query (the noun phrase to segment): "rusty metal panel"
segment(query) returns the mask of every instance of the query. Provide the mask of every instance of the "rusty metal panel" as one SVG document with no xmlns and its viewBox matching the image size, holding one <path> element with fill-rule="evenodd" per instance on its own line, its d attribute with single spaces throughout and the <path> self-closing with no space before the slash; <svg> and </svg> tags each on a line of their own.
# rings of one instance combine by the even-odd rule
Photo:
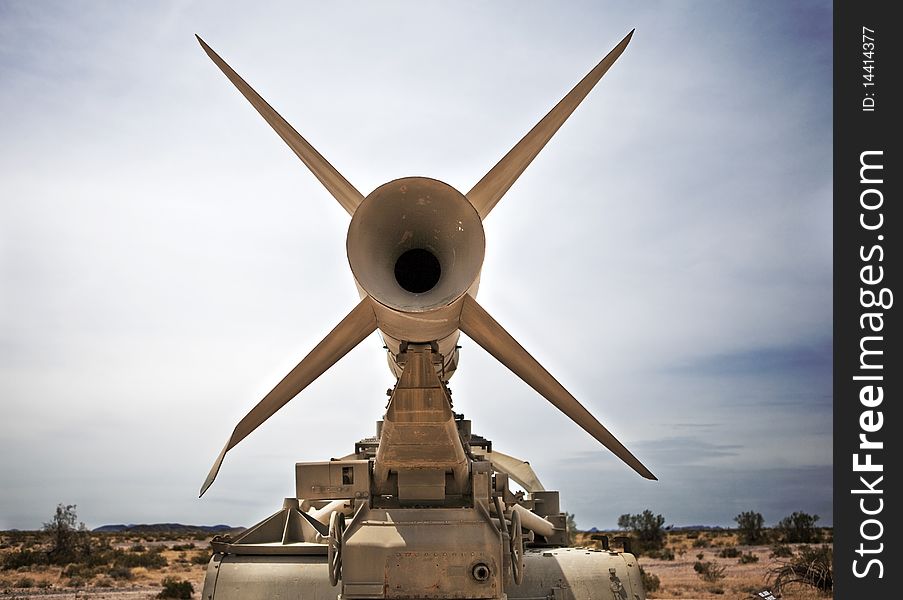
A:
<svg viewBox="0 0 903 600">
<path fill-rule="evenodd" d="M 296 463 L 296 497 L 311 500 L 353 498 L 366 498 L 369 494 L 369 460 L 343 460 L 337 461 Z"/>
<path fill-rule="evenodd" d="M 556 600 L 645 600 L 646 596 L 636 558 L 631 554 L 602 551 L 584 548 L 556 548 L 541 550 L 530 550 L 525 553 L 525 576 L 521 585 L 506 587 L 508 600 L 534 600 L 538 598 L 550 598 Z"/>
<path fill-rule="evenodd" d="M 387 557 L 385 567 L 386 580 L 385 597 L 395 599 L 407 599 L 492 598 L 499 597 L 501 590 L 500 568 L 492 556 L 483 552 L 459 552 L 455 551 L 431 552 L 406 551 L 395 553 Z M 487 569 L 488 575 L 483 581 L 479 581 L 471 574 L 483 564 Z"/>
<path fill-rule="evenodd" d="M 213 569 L 217 572 L 213 586 L 215 590 L 210 591 L 215 600 L 271 600 L 280 598 L 298 600 L 336 600 L 336 589 L 328 583 L 326 556 L 248 556 L 224 555 Z M 206 581 L 202 600 L 211 600 Z M 207 582 L 212 579 L 208 570 Z"/>
</svg>

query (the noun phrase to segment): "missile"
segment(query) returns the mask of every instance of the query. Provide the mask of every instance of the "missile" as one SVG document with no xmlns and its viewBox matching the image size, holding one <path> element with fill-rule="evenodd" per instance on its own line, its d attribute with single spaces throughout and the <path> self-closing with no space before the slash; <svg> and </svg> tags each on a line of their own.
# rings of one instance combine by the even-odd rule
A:
<svg viewBox="0 0 903 600">
<path fill-rule="evenodd" d="M 361 300 L 321 342 L 239 422 L 212 467 L 199 493 L 203 495 L 213 482 L 228 452 L 375 330 L 379 330 L 387 348 L 389 365 L 396 377 L 401 375 L 398 357 L 409 343 L 430 344 L 441 357 L 440 378 L 447 381 L 457 369 L 459 335 L 463 332 L 644 478 L 657 478 L 587 410 L 476 301 L 485 249 L 483 220 L 626 48 L 633 34 L 632 30 L 465 195 L 444 182 L 424 177 L 406 177 L 383 184 L 365 197 L 343 176 L 206 43 L 196 36 L 204 51 L 351 217 L 346 242 L 347 257 Z"/>
</svg>

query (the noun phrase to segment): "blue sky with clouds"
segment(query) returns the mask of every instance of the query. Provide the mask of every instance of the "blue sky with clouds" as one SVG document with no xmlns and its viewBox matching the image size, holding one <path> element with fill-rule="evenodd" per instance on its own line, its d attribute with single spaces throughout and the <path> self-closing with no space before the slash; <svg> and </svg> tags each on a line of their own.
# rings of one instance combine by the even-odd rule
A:
<svg viewBox="0 0 903 600">
<path fill-rule="evenodd" d="M 502 451 L 528 459 L 582 526 L 612 527 L 620 514 L 651 508 L 675 524 L 730 524 L 738 511 L 759 510 L 770 524 L 799 509 L 831 521 L 831 179 L 831 4 L 827 2 L 687 2 L 312 3 L 0 3 L 0 401 L 7 426 L 0 442 L 0 528 L 41 526 L 59 502 L 76 503 L 86 524 L 173 521 L 248 525 L 273 512 L 293 490 L 293 462 L 343 455 L 372 430 L 392 381 L 377 337 L 369 338 L 231 453 L 214 485 L 201 501 L 195 494 L 232 427 L 358 300 L 344 251 L 347 215 L 210 62 L 193 37 L 198 32 L 364 194 L 396 177 L 426 174 L 466 191 L 629 30 L 637 28 L 630 47 L 489 216 L 479 301 L 660 478 L 643 481 L 468 339 L 462 339 L 461 367 L 452 381 L 456 405 Z"/>
</svg>

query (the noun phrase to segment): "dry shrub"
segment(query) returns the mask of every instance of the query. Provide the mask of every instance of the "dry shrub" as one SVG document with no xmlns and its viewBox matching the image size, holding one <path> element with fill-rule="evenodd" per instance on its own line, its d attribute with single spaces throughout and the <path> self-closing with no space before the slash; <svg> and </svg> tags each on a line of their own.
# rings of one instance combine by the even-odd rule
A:
<svg viewBox="0 0 903 600">
<path fill-rule="evenodd" d="M 792 557 L 794 553 L 792 548 L 790 546 L 778 543 L 779 544 L 774 544 L 771 548 L 771 552 L 768 558 L 787 558 Z"/>
<path fill-rule="evenodd" d="M 647 572 L 640 566 L 640 571 L 644 588 L 647 593 L 659 590 L 661 586 L 660 578 L 654 574 Z"/>
<path fill-rule="evenodd" d="M 725 567 L 719 565 L 713 561 L 696 561 L 694 564 L 694 569 L 700 578 L 709 583 L 714 583 L 725 577 Z"/>
<path fill-rule="evenodd" d="M 155 597 L 161 599 L 167 599 L 190 600 L 194 591 L 193 586 L 189 581 L 176 579 L 175 577 L 165 577 L 162 582 L 163 590 Z"/>
<path fill-rule="evenodd" d="M 114 565 L 128 567 L 142 567 L 150 569 L 159 569 L 167 566 L 168 562 L 161 552 L 154 550 L 145 552 L 129 553 L 122 553 L 114 558 Z"/>
<path fill-rule="evenodd" d="M 192 550 L 196 548 L 196 545 L 193 543 L 189 543 L 187 544 L 175 544 L 170 548 L 174 551 L 179 551 Z"/>
<path fill-rule="evenodd" d="M 741 553 L 737 548 L 733 547 L 723 549 L 716 555 L 722 558 L 735 558 L 739 557 Z"/>
<path fill-rule="evenodd" d="M 817 547 L 803 547 L 798 555 L 769 570 L 768 581 L 773 583 L 775 588 L 778 592 L 785 586 L 791 584 L 810 586 L 824 592 L 831 592 L 833 588 L 833 551 L 830 546 L 825 545 Z"/>
<path fill-rule="evenodd" d="M 134 576 L 131 568 L 124 566 L 115 566 L 110 568 L 108 572 L 109 577 L 118 580 L 131 580 Z"/>
<path fill-rule="evenodd" d="M 1 566 L 6 570 L 11 570 L 48 563 L 48 557 L 46 552 L 38 550 L 32 550 L 23 548 L 6 554 L 3 558 Z"/>
</svg>

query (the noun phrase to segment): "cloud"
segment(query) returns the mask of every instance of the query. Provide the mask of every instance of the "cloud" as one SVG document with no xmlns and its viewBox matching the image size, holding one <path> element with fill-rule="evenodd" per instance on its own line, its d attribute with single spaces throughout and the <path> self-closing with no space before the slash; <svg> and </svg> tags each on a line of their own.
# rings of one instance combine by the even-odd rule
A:
<svg viewBox="0 0 903 600">
<path fill-rule="evenodd" d="M 826 2 L 750 4 L 569 4 L 553 11 L 541 3 L 474 3 L 467 6 L 408 3 L 353 6 L 286 2 L 253 12 L 241 4 L 197 2 L 122 8 L 4 3 L 0 10 L 0 328 L 0 399 L 15 433 L 0 441 L 0 527 L 37 527 L 58 502 L 76 502 L 86 523 L 184 520 L 248 524 L 278 508 L 282 495 L 292 494 L 292 463 L 342 455 L 369 433 L 385 406 L 382 391 L 392 383 L 376 338 L 367 340 L 233 452 L 204 501 L 195 498 L 199 484 L 234 423 L 349 311 L 357 297 L 344 253 L 347 216 L 206 58 L 192 35 L 199 32 L 364 193 L 395 176 L 429 175 L 468 190 L 606 51 L 634 26 L 638 30 L 627 51 L 486 220 L 487 251 L 479 301 L 627 445 L 669 475 L 655 498 L 678 515 L 731 503 L 761 480 L 771 481 L 775 507 L 800 503 L 814 494 L 791 484 L 794 468 L 819 481 L 830 462 L 831 200 L 831 6 Z M 453 384 L 456 406 L 503 449 L 532 460 L 542 478 L 559 484 L 565 505 L 588 510 L 612 480 L 639 500 L 647 490 L 613 461 L 593 467 L 602 479 L 564 478 L 555 460 L 598 451 L 594 442 L 467 339 Z M 710 466 L 737 469 L 730 486 L 702 481 Z M 816 485 L 818 501 L 830 507 L 830 492 Z"/>
</svg>

